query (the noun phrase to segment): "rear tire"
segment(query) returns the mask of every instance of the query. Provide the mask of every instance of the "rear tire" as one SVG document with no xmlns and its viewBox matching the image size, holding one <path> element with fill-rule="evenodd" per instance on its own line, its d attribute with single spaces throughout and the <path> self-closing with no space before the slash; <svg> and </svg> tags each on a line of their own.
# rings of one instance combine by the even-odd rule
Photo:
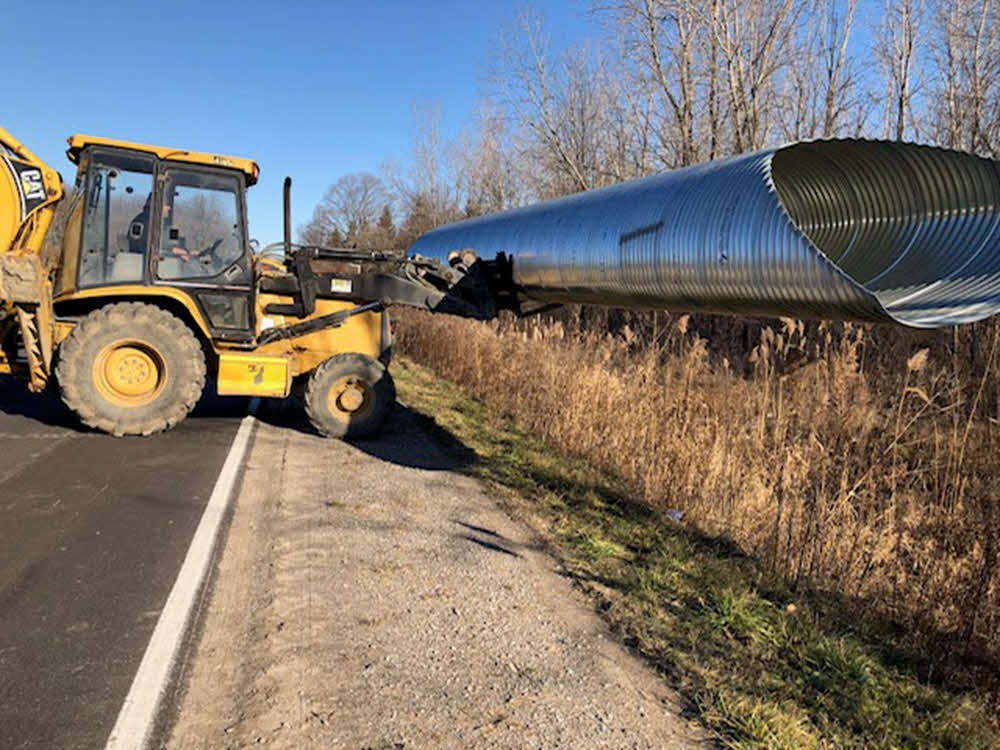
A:
<svg viewBox="0 0 1000 750">
<path fill-rule="evenodd" d="M 373 435 L 382 427 L 395 402 L 396 394 L 393 379 L 381 362 L 367 355 L 353 353 L 336 355 L 327 360 L 317 368 L 309 379 L 305 394 L 305 407 L 307 415 L 317 431 L 328 437 L 355 439 Z"/>
<path fill-rule="evenodd" d="M 188 415 L 201 395 L 205 384 L 206 368 L 202 348 L 189 327 L 171 313 L 152 305 L 129 302 L 109 305 L 92 312 L 80 321 L 60 347 L 57 374 L 63 400 L 85 425 L 116 435 L 150 435 L 173 427 Z"/>
</svg>

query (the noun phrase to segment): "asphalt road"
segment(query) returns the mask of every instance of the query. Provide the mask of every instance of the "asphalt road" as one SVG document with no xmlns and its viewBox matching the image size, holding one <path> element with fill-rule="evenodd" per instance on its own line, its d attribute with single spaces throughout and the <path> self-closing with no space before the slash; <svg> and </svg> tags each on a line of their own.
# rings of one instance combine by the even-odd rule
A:
<svg viewBox="0 0 1000 750">
<path fill-rule="evenodd" d="M 29 396 L 19 384 L 0 376 L 0 748 L 103 748 L 167 597 L 247 405 L 243 399 L 221 400 L 200 407 L 193 416 L 172 431 L 148 438 L 116 439 L 83 429 L 54 396 Z"/>
</svg>

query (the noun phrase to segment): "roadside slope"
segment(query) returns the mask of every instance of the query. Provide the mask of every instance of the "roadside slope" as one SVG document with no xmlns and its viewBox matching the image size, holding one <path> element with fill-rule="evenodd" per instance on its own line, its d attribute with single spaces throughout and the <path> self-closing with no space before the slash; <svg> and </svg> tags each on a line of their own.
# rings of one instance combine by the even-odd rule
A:
<svg viewBox="0 0 1000 750">
<path fill-rule="evenodd" d="M 357 446 L 318 438 L 288 426 L 260 426 L 205 616 L 201 640 L 188 669 L 177 718 L 167 745 L 180 748 L 268 746 L 285 747 L 559 747 L 653 748 L 694 746 L 703 735 L 680 717 L 676 699 L 660 678 L 613 639 L 591 605 L 559 572 L 527 526 L 511 520 L 481 482 L 455 472 L 470 455 L 458 446 L 443 448 L 428 421 L 400 407 L 383 438 Z"/>
<path fill-rule="evenodd" d="M 935 671 L 933 661 L 901 649 L 894 624 L 853 617 L 843 601 L 824 593 L 794 588 L 726 538 L 705 536 L 674 511 L 642 502 L 627 484 L 592 461 L 573 456 L 543 438 L 521 429 L 496 407 L 477 400 L 428 369 L 400 357 L 395 370 L 400 393 L 415 411 L 433 418 L 440 434 L 477 457 L 464 471 L 489 482 L 513 517 L 527 519 L 578 586 L 589 593 L 595 606 L 620 640 L 645 657 L 686 699 L 692 713 L 731 748 L 910 748 L 1000 748 L 995 675 L 983 671 L 979 680 L 967 681 Z"/>
</svg>

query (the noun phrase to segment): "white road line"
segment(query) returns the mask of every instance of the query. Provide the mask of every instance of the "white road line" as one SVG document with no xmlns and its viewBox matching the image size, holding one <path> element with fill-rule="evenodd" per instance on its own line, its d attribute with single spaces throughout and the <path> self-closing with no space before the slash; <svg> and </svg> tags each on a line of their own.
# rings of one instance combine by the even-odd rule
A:
<svg viewBox="0 0 1000 750">
<path fill-rule="evenodd" d="M 243 419 L 202 516 L 178 576 L 161 613 L 142 660 L 106 745 L 106 750 L 142 749 L 152 740 L 151 734 L 200 589 L 208 572 L 222 522 L 229 507 L 254 428 L 255 420 L 253 416 L 258 399 L 251 401 L 250 415 Z"/>
</svg>

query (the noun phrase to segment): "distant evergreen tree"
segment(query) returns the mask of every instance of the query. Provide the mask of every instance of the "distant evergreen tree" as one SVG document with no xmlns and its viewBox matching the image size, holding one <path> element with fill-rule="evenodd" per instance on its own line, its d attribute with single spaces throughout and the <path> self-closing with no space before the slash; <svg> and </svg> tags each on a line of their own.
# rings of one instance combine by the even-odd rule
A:
<svg viewBox="0 0 1000 750">
<path fill-rule="evenodd" d="M 373 249 L 383 251 L 390 251 L 396 248 L 397 238 L 397 231 L 393 219 L 391 208 L 387 203 L 383 209 L 376 226 L 372 234 L 372 241 Z"/>
<path fill-rule="evenodd" d="M 388 237 L 395 239 L 396 231 L 390 206 L 387 204 L 385 205 L 378 221 L 378 225 L 379 229 L 386 233 Z"/>
<path fill-rule="evenodd" d="M 343 237 L 338 227 L 334 226 L 332 231 L 329 236 L 326 244 L 330 247 L 341 247 L 344 243 Z"/>
<path fill-rule="evenodd" d="M 419 193 L 413 198 L 409 212 L 399 232 L 399 243 L 401 247 L 406 248 L 411 244 L 421 235 L 433 228 L 436 224 L 429 199 L 425 194 Z"/>
</svg>

